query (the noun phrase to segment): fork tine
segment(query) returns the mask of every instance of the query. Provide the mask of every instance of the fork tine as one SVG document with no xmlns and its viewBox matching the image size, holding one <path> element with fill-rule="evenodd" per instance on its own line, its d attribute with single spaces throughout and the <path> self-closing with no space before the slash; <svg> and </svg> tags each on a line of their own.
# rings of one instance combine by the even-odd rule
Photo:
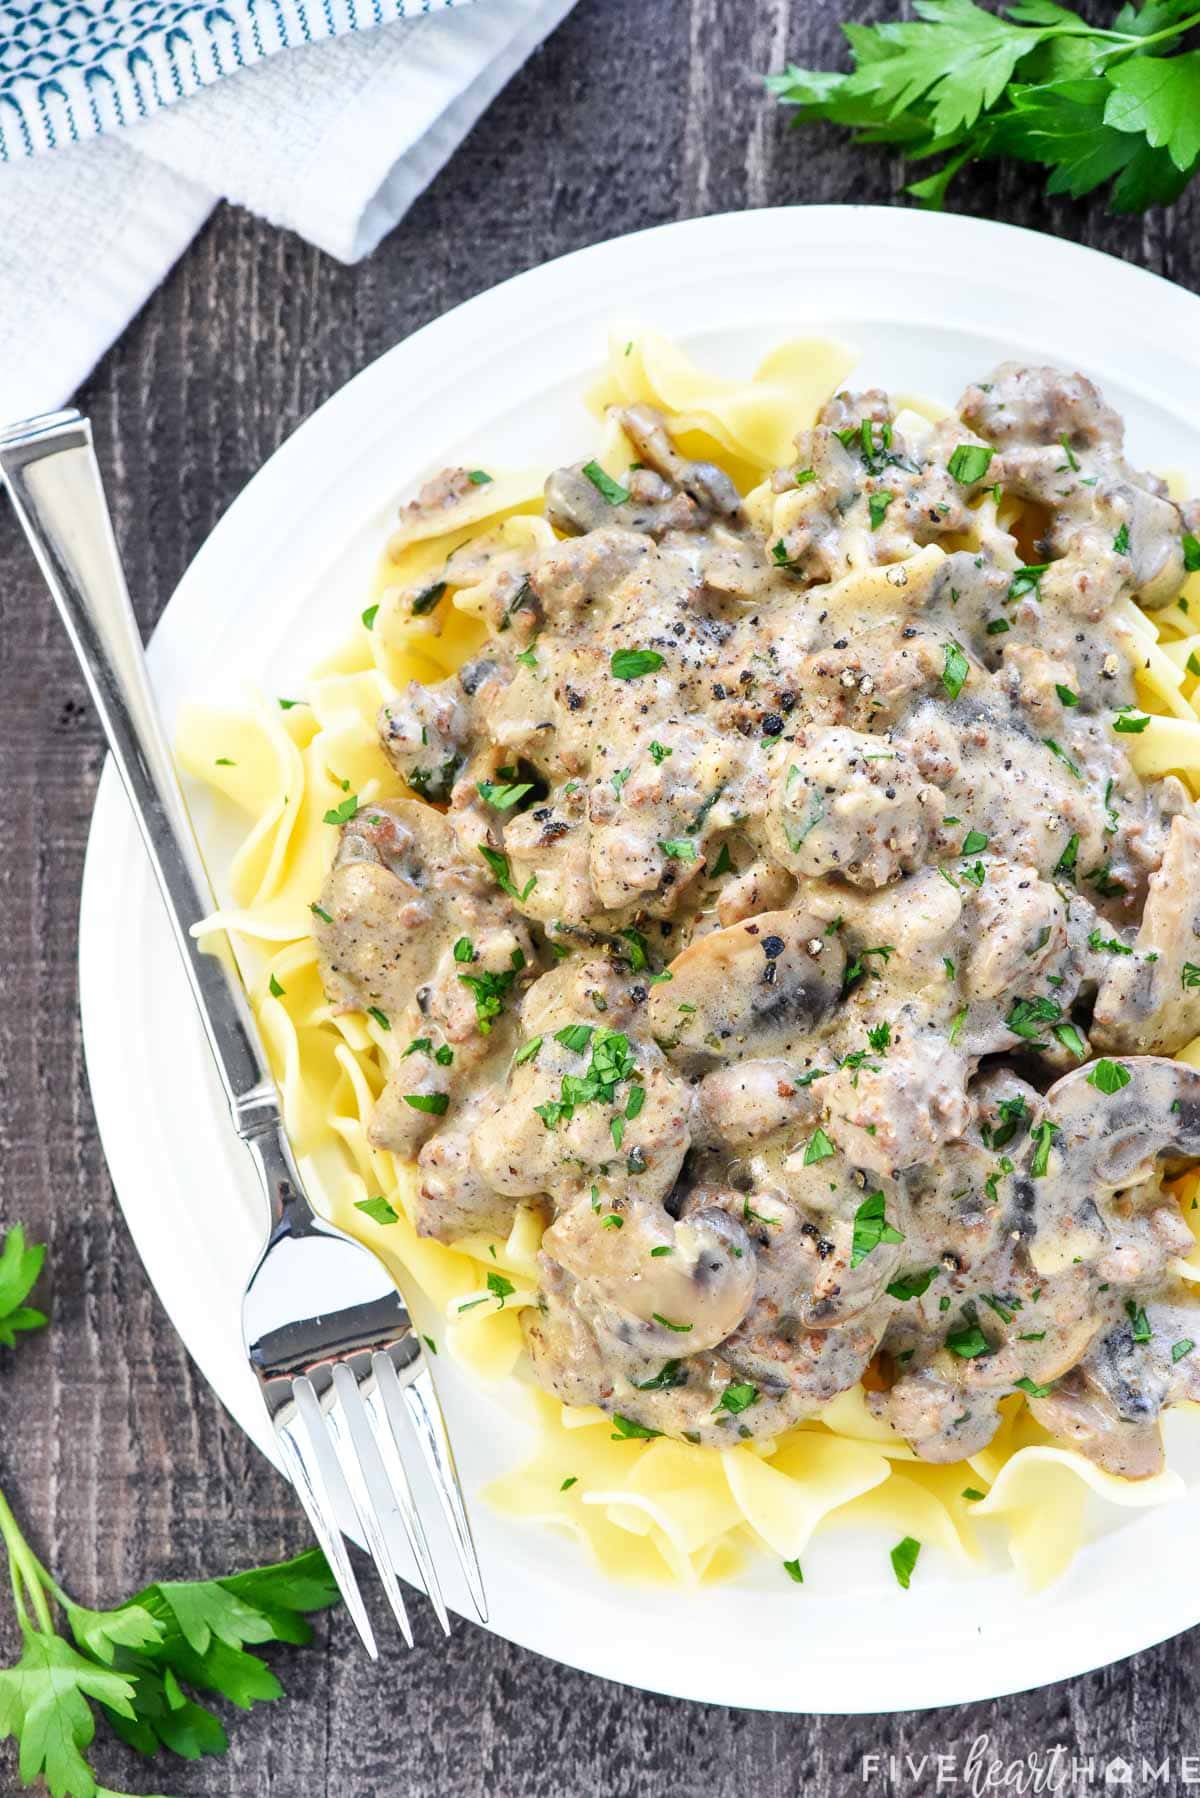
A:
<svg viewBox="0 0 1200 1798">
<path fill-rule="evenodd" d="M 393 1495 L 364 1411 L 362 1400 L 353 1372 L 344 1364 L 336 1364 L 332 1376 L 337 1401 L 324 1413 L 340 1466 L 352 1498 L 370 1552 L 401 1633 L 410 1649 L 415 1645 L 412 1630 L 385 1535 L 380 1506 L 389 1511 Z"/>
<path fill-rule="evenodd" d="M 485 1624 L 488 1620 L 488 1610 L 482 1577 L 447 1428 L 429 1369 L 425 1367 L 402 1387 L 402 1394 L 453 1538 L 466 1582 L 479 1619 Z M 395 1380 L 395 1372 L 390 1359 L 376 1355 L 376 1361 L 385 1358 Z"/>
<path fill-rule="evenodd" d="M 433 1559 L 400 1452 L 399 1433 L 402 1423 L 398 1402 L 399 1388 L 393 1363 L 385 1353 L 377 1351 L 373 1357 L 374 1384 L 363 1393 L 363 1402 L 372 1423 L 376 1440 L 396 1501 L 397 1508 L 411 1550 L 418 1565 L 428 1598 L 446 1635 L 450 1635 L 450 1622 Z"/>
<path fill-rule="evenodd" d="M 298 1379 L 292 1384 L 297 1413 L 304 1415 L 304 1427 L 308 1436 L 307 1453 L 292 1422 L 279 1415 L 274 1418 L 274 1427 L 298 1496 L 359 1634 L 371 1659 L 378 1660 L 378 1651 L 374 1636 L 336 1518 L 320 1461 L 316 1439 L 312 1435 L 313 1426 L 301 1395 L 302 1388 L 307 1388 L 312 1407 L 318 1412 L 317 1428 L 321 1427 L 315 1395 L 307 1379 Z"/>
</svg>

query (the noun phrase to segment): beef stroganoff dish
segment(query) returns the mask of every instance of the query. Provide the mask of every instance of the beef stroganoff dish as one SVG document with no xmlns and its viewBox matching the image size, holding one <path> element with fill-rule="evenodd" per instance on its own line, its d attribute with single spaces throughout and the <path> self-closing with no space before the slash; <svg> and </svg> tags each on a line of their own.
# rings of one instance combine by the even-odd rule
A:
<svg viewBox="0 0 1200 1798">
<path fill-rule="evenodd" d="M 495 1482 L 494 1503 L 573 1528 L 613 1571 L 717 1577 L 752 1543 L 800 1574 L 799 1556 L 822 1521 L 889 1518 L 906 1532 L 897 1575 L 907 1584 L 918 1542 L 969 1559 L 990 1517 L 1033 1582 L 1060 1572 L 1081 1536 L 1087 1494 L 1138 1505 L 1172 1496 L 1160 1425 L 1168 1407 L 1200 1399 L 1200 1259 L 1195 1211 L 1200 1157 L 1200 667 L 1188 599 L 1200 600 L 1200 509 L 1127 460 L 1122 421 L 1083 373 L 1006 362 L 967 387 L 952 412 L 854 387 L 836 345 L 784 345 L 749 382 L 716 382 L 653 333 L 616 340 L 595 395 L 593 453 L 546 475 L 452 466 L 402 507 L 374 597 L 348 645 L 291 696 L 240 713 L 196 705 L 182 721 L 180 759 L 254 822 L 231 868 L 225 911 L 280 1078 L 293 1141 L 338 1221 L 368 1240 L 445 1313 L 448 1347 L 488 1379 L 523 1370 L 539 1432 L 535 1460 Z"/>
</svg>

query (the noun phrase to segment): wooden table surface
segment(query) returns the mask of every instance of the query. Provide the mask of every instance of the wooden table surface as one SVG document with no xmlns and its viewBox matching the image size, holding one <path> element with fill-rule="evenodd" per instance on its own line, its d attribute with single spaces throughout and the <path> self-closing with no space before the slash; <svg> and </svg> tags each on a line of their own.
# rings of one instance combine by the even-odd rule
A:
<svg viewBox="0 0 1200 1798">
<path fill-rule="evenodd" d="M 222 208 L 84 390 L 142 623 L 149 628 L 201 543 L 249 477 L 301 420 L 372 359 L 431 317 L 507 276 L 582 245 L 670 219 L 783 202 L 903 202 L 901 171 L 885 154 L 851 150 L 836 133 L 793 133 L 761 92 L 758 74 L 786 58 L 831 65 L 839 54 L 838 18 L 891 15 L 889 0 L 580 0 L 574 13 L 506 91 L 426 195 L 370 261 L 350 269 L 243 213 Z M 289 1490 L 228 1420 L 193 1368 L 151 1291 L 114 1202 L 90 1109 L 76 1005 L 76 919 L 84 845 L 103 748 L 79 675 L 8 511 L 0 508 L 0 917 L 0 1225 L 20 1220 L 51 1249 L 42 1292 L 55 1323 L 13 1357 L 0 1350 L 0 1473 L 42 1554 L 85 1602 L 113 1601 L 153 1577 L 212 1575 L 298 1549 L 306 1532 Z M 111 1741 L 96 1751 L 109 1786 L 226 1798 L 594 1798 L 784 1798 L 933 1792 L 930 1774 L 861 1779 L 862 1753 L 964 1752 L 984 1732 L 1004 1762 L 1065 1746 L 1096 1765 L 1057 1790 L 1102 1793 L 1107 1759 L 1195 1752 L 1200 1638 L 1193 1633 L 1104 1672 L 1021 1697 L 928 1714 L 847 1719 L 761 1715 L 663 1700 L 565 1670 L 464 1623 L 446 1647 L 423 1623 L 415 1654 L 390 1646 L 372 1671 L 338 1616 L 313 1650 L 276 1659 L 291 1699 L 230 1720 L 233 1745 L 226 1759 L 150 1771 Z M 1070 236 L 1200 288 L 1200 189 L 1146 220 L 1109 218 L 1098 203 L 1046 202 L 1032 172 L 983 169 L 958 188 L 958 208 Z M 0 1664 L 15 1651 L 7 1607 L 0 1604 Z M 0 1791 L 15 1790 L 12 1749 L 0 1747 Z"/>
</svg>

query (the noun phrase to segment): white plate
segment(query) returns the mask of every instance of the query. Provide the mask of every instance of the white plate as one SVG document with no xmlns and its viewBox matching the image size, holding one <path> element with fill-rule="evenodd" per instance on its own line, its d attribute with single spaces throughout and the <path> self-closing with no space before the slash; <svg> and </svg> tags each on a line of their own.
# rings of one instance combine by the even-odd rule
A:
<svg viewBox="0 0 1200 1798">
<path fill-rule="evenodd" d="M 676 224 L 580 252 L 480 296 L 398 345 L 333 398 L 281 448 L 219 523 L 164 613 L 149 658 L 168 722 L 184 697 L 236 695 L 247 683 L 284 694 L 358 612 L 393 502 L 444 461 L 491 465 L 574 459 L 595 440 L 578 396 L 600 361 L 613 315 L 668 330 L 705 364 L 748 373 L 765 349 L 795 334 L 840 336 L 863 353 L 856 379 L 953 401 L 966 381 L 1008 355 L 1082 367 L 1126 416 L 1134 461 L 1197 473 L 1194 431 L 1200 412 L 1200 301 L 1148 274 L 1072 245 L 990 223 L 904 211 L 836 207 L 763 211 Z M 697 1590 L 616 1587 L 601 1579 L 572 1542 L 473 1508 L 496 1631 L 513 1641 L 593 1673 L 688 1698 L 787 1711 L 872 1712 L 982 1699 L 1076 1674 L 1159 1641 L 1200 1619 L 1200 1573 L 1180 1547 L 1200 1521 L 1200 1458 L 1194 1429 L 1172 1427 L 1192 1490 L 1168 1513 L 1111 1512 L 1062 1585 L 1031 1599 L 1004 1565 L 965 1575 L 928 1552 L 907 1594 L 892 1581 L 885 1542 L 832 1531 L 808 1552 L 802 1591 L 765 1559 L 737 1583 Z M 124 1212 L 150 1277 L 183 1339 L 217 1394 L 267 1455 L 274 1449 L 239 1343 L 242 1281 L 259 1248 L 260 1216 L 252 1178 L 228 1126 L 154 890 L 111 767 L 101 781 L 86 865 L 81 916 L 81 997 L 88 1066 L 101 1135 Z M 522 1427 L 441 1358 L 437 1372 L 470 1489 L 523 1453 Z"/>
</svg>

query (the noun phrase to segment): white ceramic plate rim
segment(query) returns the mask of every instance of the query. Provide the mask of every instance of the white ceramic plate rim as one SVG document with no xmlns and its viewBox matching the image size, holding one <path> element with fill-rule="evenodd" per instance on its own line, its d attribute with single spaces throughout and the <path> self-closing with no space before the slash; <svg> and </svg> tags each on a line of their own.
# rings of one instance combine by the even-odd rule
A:
<svg viewBox="0 0 1200 1798">
<path fill-rule="evenodd" d="M 194 689 L 234 692 L 247 677 L 287 692 L 289 606 L 331 601 L 324 642 L 334 642 L 367 575 L 389 501 L 424 470 L 471 449 L 473 419 L 506 418 L 524 383 L 533 412 L 556 413 L 601 358 L 607 323 L 615 313 L 676 330 L 687 342 L 728 341 L 742 319 L 759 349 L 788 335 L 889 333 L 952 357 L 968 338 L 994 339 L 1016 355 L 1052 352 L 1117 385 L 1124 404 L 1178 422 L 1173 453 L 1184 454 L 1186 417 L 1200 412 L 1200 301 L 1141 270 L 1066 243 L 983 221 L 874 208 L 818 207 L 730 215 L 671 225 L 591 248 L 518 277 L 435 320 L 369 367 L 306 422 L 251 481 L 198 554 L 164 613 L 151 648 L 151 668 L 167 721 Z M 906 1595 L 853 1573 L 841 1589 L 789 1588 L 768 1563 L 734 1585 L 663 1593 L 600 1581 L 573 1545 L 475 1508 L 497 1633 L 578 1668 L 679 1697 L 782 1710 L 876 1713 L 991 1697 L 1086 1671 L 1171 1636 L 1200 1617 L 1200 1584 L 1170 1542 L 1200 1518 L 1200 1493 L 1192 1492 L 1169 1516 L 1142 1515 L 1091 1545 L 1060 1588 L 1026 1599 L 1008 1574 L 933 1574 Z M 200 1369 L 239 1423 L 268 1455 L 274 1447 L 242 1357 L 237 1319 L 241 1285 L 257 1239 L 253 1188 L 230 1133 L 127 810 L 110 766 L 97 797 L 81 902 L 81 1003 L 86 1054 L 98 1126 L 124 1213 L 152 1282 Z M 452 1426 L 475 1484 L 502 1452 L 487 1400 L 439 1366 Z M 500 424 L 493 444 L 484 426 L 477 460 L 506 449 Z M 588 440 L 582 415 L 575 416 L 573 454 Z"/>
</svg>

